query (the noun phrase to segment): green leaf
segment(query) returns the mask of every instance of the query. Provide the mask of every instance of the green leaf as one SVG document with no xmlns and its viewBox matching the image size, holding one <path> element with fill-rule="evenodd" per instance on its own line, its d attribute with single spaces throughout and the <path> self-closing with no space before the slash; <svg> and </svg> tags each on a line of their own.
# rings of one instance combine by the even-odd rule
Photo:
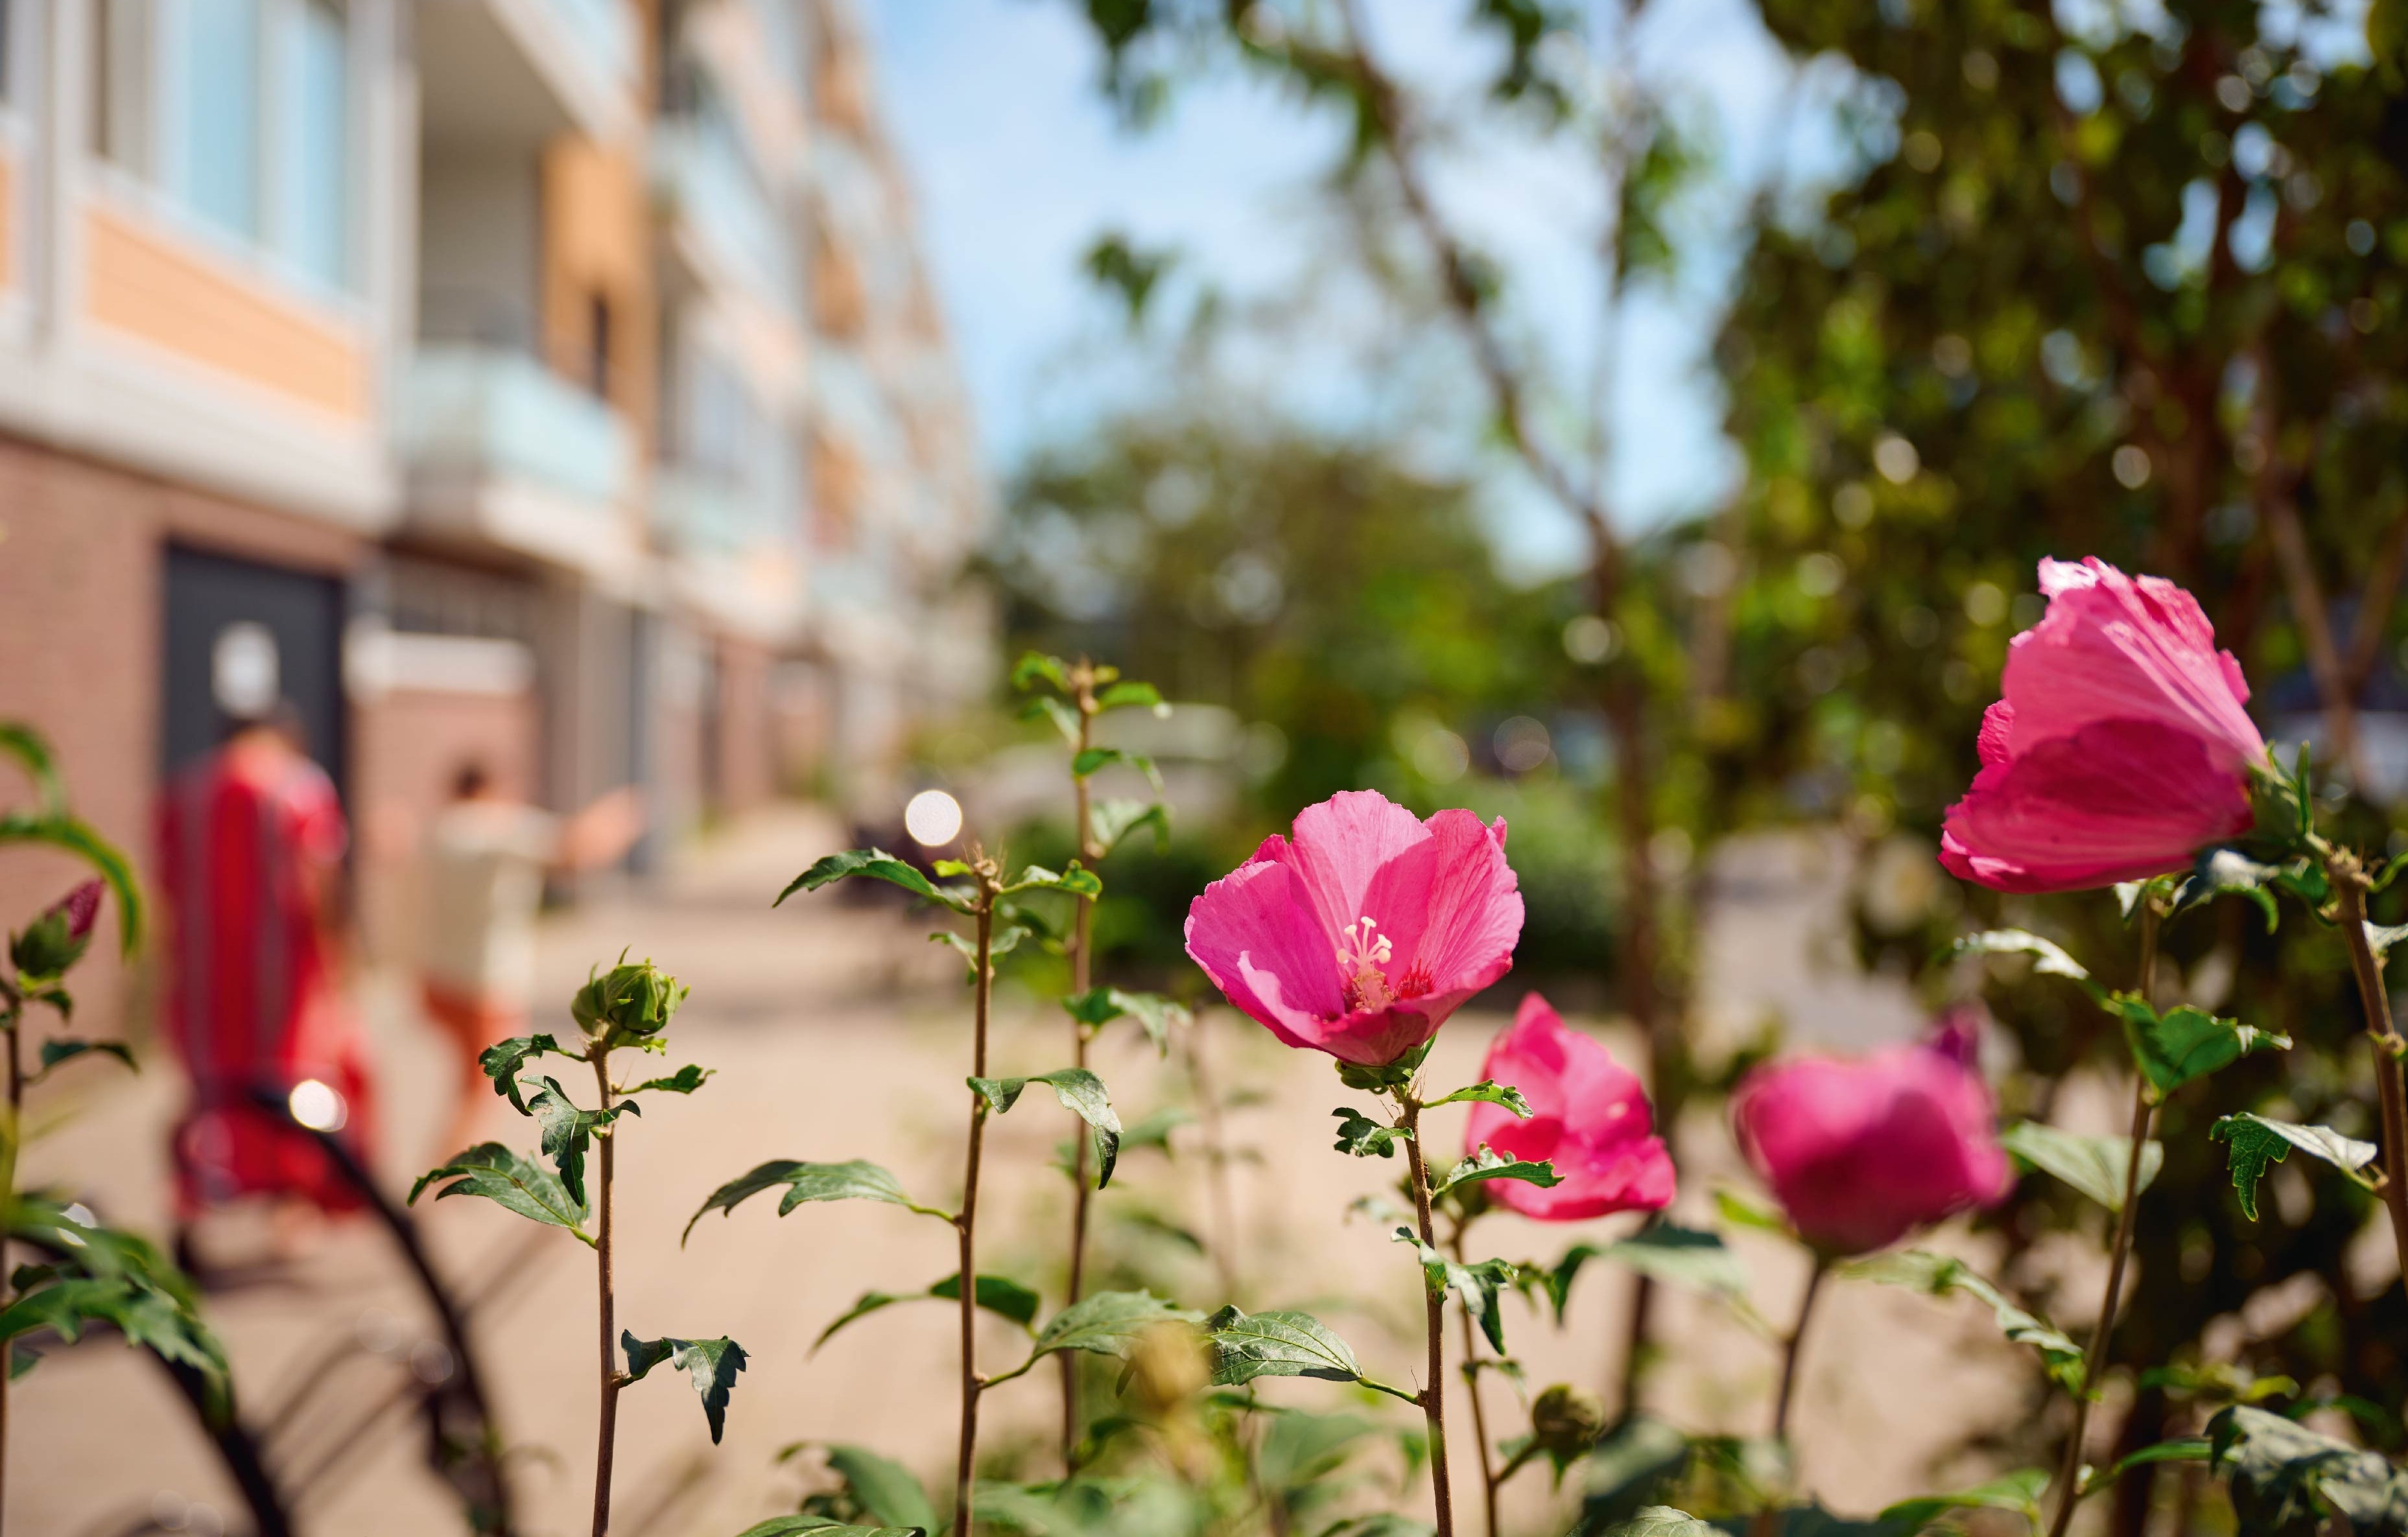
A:
<svg viewBox="0 0 2408 1537">
<path fill-rule="evenodd" d="M 1484 1144 L 1475 1155 L 1457 1162 L 1431 1190 L 1433 1200 L 1450 1191 L 1470 1184 L 1502 1178 L 1521 1181 L 1541 1188 L 1551 1188 L 1564 1182 L 1548 1160 L 1523 1160 L 1510 1154 L 1498 1154 Z"/>
<path fill-rule="evenodd" d="M 1378 1513 L 1346 1519 L 1325 1529 L 1317 1537 L 1435 1537 L 1435 1529 L 1430 1524 L 1391 1513 Z"/>
<path fill-rule="evenodd" d="M 1192 1025 L 1193 1015 L 1187 1008 L 1157 994 L 1127 991 L 1116 988 L 1099 987 L 1061 1000 L 1070 1017 L 1091 1032 L 1112 1020 L 1125 1017 L 1134 1018 L 1159 1052 L 1166 1053 L 1171 1031 Z"/>
<path fill-rule="evenodd" d="M 2138 1450 L 2119 1459 L 2103 1473 L 2094 1469 L 2086 1469 L 2079 1498 L 2086 1498 L 2113 1487 L 2127 1471 L 2132 1468 L 2168 1462 L 2190 1462 L 2210 1460 L 2212 1444 L 2203 1436 L 2173 1438 Z"/>
<path fill-rule="evenodd" d="M 1879 1514 L 1882 1520 L 1903 1522 L 1916 1531 L 1949 1511 L 1965 1509 L 1992 1509 L 2022 1513 L 2037 1528 L 2042 1517 L 2038 1500 L 2051 1478 L 2046 1469 L 2024 1469 L 1959 1492 L 1905 1500 L 1886 1507 Z"/>
<path fill-rule="evenodd" d="M 1156 1148 L 1170 1153 L 1170 1133 L 1178 1128 L 1194 1122 L 1197 1118 L 1194 1113 L 1182 1106 L 1173 1105 L 1163 1107 L 1125 1131 L 1121 1148 L 1125 1152 L 1144 1148 Z"/>
<path fill-rule="evenodd" d="M 1171 711 L 1154 684 L 1134 680 L 1124 680 L 1113 684 L 1102 690 L 1096 698 L 1099 712 L 1126 707 L 1142 707 L 1150 709 L 1158 717 L 1168 717 Z"/>
<path fill-rule="evenodd" d="M 37 843 L 58 847 L 81 859 L 108 883 L 118 903 L 122 955 L 131 956 L 139 946 L 145 930 L 143 900 L 129 860 L 116 846 L 81 819 L 65 814 L 31 816 L 22 813 L 0 814 L 0 844 Z"/>
<path fill-rule="evenodd" d="M 1660 1222 L 1630 1237 L 1600 1246 L 1584 1244 L 1573 1245 L 1546 1278 L 1547 1290 L 1558 1325 L 1562 1322 L 1570 1285 L 1583 1265 L 1591 1258 L 1623 1265 L 1658 1281 L 1727 1299 L 1743 1299 L 1747 1288 L 1747 1275 L 1739 1259 L 1718 1234 Z"/>
<path fill-rule="evenodd" d="M 958 889 L 935 887 L 911 864 L 879 848 L 849 850 L 821 858 L 780 892 L 772 906 L 778 905 L 797 890 L 814 891 L 838 880 L 857 876 L 884 880 L 960 913 L 973 911 L 971 897 Z"/>
<path fill-rule="evenodd" d="M 2042 1319 L 2013 1303 L 1996 1286 L 1959 1260 L 1923 1250 L 1906 1250 L 1851 1263 L 1842 1272 L 1855 1278 L 1902 1287 L 1938 1296 L 1960 1290 L 1989 1305 L 2005 1338 L 2036 1350 L 2049 1376 L 2071 1391 L 2080 1392 L 2084 1356 L 2080 1345 Z"/>
<path fill-rule="evenodd" d="M 2159 1098 L 2194 1079 L 2214 1073 L 2249 1052 L 2269 1047 L 2287 1050 L 2292 1044 L 2288 1036 L 2216 1017 L 2189 1004 L 2179 1005 L 2160 1015 L 2137 995 L 2119 992 L 2109 997 L 2105 1006 L 2123 1020 L 2127 1040 L 2136 1062 Z"/>
<path fill-rule="evenodd" d="M 2241 1531 L 2312 1537 L 2332 1515 L 2344 1518 L 2355 1531 L 2396 1533 L 2408 1529 L 2408 1476 L 2377 1453 L 2358 1449 L 2278 1415 L 2242 1404 L 2222 1410 L 2207 1423 L 2211 1468 L 2229 1471 L 2231 1497 Z"/>
<path fill-rule="evenodd" d="M 732 1214 L 734 1208 L 752 1196 L 783 1184 L 789 1188 L 777 1211 L 781 1217 L 805 1203 L 848 1200 L 878 1201 L 951 1222 L 952 1214 L 910 1202 L 894 1175 L 878 1164 L 857 1160 L 838 1163 L 819 1163 L 781 1160 L 766 1162 L 715 1190 L 688 1222 L 681 1239 L 681 1246 L 701 1217 L 715 1209 Z"/>
<path fill-rule="evenodd" d="M 2289 885 L 2296 870 L 2258 861 L 2237 848 L 2223 847 L 2201 850 L 2192 873 L 2178 882 L 2168 908 L 2170 915 L 2186 912 L 2224 894 L 2243 895 L 2258 904 L 2264 918 L 2268 933 L 2277 931 L 2280 914 L 2272 888 Z"/>
<path fill-rule="evenodd" d="M 563 1049 L 552 1034 L 541 1033 L 504 1040 L 480 1053 L 480 1063 L 486 1075 L 493 1080 L 495 1094 L 508 1098 L 522 1115 L 529 1113 L 516 1074 L 530 1059 L 548 1054 L 583 1060 L 578 1054 Z"/>
<path fill-rule="evenodd" d="M 223 1349 L 198 1314 L 194 1287 L 155 1246 L 138 1236 L 75 1218 L 56 1203 L 30 1193 L 16 1199 L 7 1232 L 61 1255 L 53 1264 L 20 1266 L 9 1279 L 18 1295 L 0 1313 L 0 1342 L 7 1342 L 10 1378 L 28 1373 L 39 1359 L 20 1337 L 45 1329 L 72 1344 L 92 1324 L 113 1326 L 130 1345 L 149 1350 L 164 1360 L 191 1368 L 202 1377 L 215 1411 L 224 1409 L 230 1382 Z"/>
<path fill-rule="evenodd" d="M 841 1478 L 865 1515 L 881 1524 L 880 1530 L 908 1530 L 934 1534 L 941 1525 L 921 1482 L 903 1466 L 866 1447 L 837 1443 L 827 1448 L 828 1468 Z"/>
<path fill-rule="evenodd" d="M 1605 1537 L 1720 1537 L 1715 1528 L 1675 1508 L 1657 1505 L 1642 1507 L 1632 1519 L 1606 1530 Z"/>
<path fill-rule="evenodd" d="M 1091 1129 L 1099 1167 L 1097 1188 L 1108 1187 L 1116 1160 L 1123 1129 L 1101 1079 L 1086 1069 L 1068 1068 L 1044 1074 L 1001 1079 L 970 1078 L 965 1081 L 997 1115 L 1009 1112 L 1029 1083 L 1042 1083 L 1052 1088 L 1058 1101 L 1087 1122 Z"/>
<path fill-rule="evenodd" d="M 1689 1436 L 1668 1421 L 1641 1411 L 1628 1416 L 1603 1436 L 1590 1451 L 1586 1462 L 1580 1523 L 1574 1529 L 1575 1537 L 1589 1537 L 1632 1518 L 1690 1462 L 1692 1451 Z"/>
<path fill-rule="evenodd" d="M 65 790 L 46 740 L 33 728 L 17 721 L 0 721 L 0 755 L 15 760 L 34 786 L 40 813 L 46 817 L 64 817 L 67 811 Z"/>
<path fill-rule="evenodd" d="M 1156 852 L 1166 847 L 1170 833 L 1168 809 L 1163 803 L 1120 798 L 1104 798 L 1096 800 L 1090 807 L 1090 828 L 1096 844 L 1109 855 L 1140 828 L 1151 828 Z"/>
<path fill-rule="evenodd" d="M 2130 1145 L 2128 1137 L 2078 1135 L 2033 1120 L 2010 1125 L 2000 1136 L 2000 1145 L 2024 1167 L 2046 1172 L 2113 1212 L 2121 1213 Z M 2146 1189 L 2163 1166 L 2163 1145 L 2153 1141 L 2143 1145 L 2139 1172 L 2139 1188 Z"/>
<path fill-rule="evenodd" d="M 1066 694 L 1072 690 L 1068 675 L 1068 664 L 1060 658 L 1031 650 L 1025 653 L 1016 661 L 1010 674 L 1010 685 L 1014 690 L 1025 690 L 1040 680 Z"/>
<path fill-rule="evenodd" d="M 2087 972 L 2057 943 L 2024 930 L 2006 929 L 1978 932 L 1956 940 L 1945 953 L 1951 959 L 1971 955 L 2021 954 L 2031 957 L 2037 973 L 2071 979 L 2100 997 L 2102 992 Z"/>
<path fill-rule="evenodd" d="M 1451 1092 L 1437 1100 L 1426 1102 L 1426 1108 L 1458 1103 L 1485 1103 L 1498 1104 L 1508 1109 L 1519 1118 L 1527 1119 L 1533 1113 L 1526 1100 L 1517 1089 L 1489 1081 L 1484 1081 Z"/>
<path fill-rule="evenodd" d="M 1736 1226 L 1770 1232 L 1794 1239 L 1796 1235 L 1789 1223 L 1777 1210 L 1756 1202 L 1727 1188 L 1714 1190 L 1716 1209 L 1724 1220 Z"/>
<path fill-rule="evenodd" d="M 869 1527 L 838 1523 L 821 1516 L 810 1515 L 788 1515 L 771 1517 L 744 1530 L 738 1537 L 924 1537 L 935 1528 L 910 1527 Z"/>
<path fill-rule="evenodd" d="M 1496 1351 L 1505 1353 L 1501 1314 L 1496 1302 L 1499 1292 L 1515 1284 L 1519 1268 L 1508 1260 L 1494 1259 L 1469 1265 L 1453 1260 L 1421 1241 L 1412 1229 L 1400 1227 L 1395 1231 L 1394 1239 L 1413 1248 L 1422 1264 L 1427 1287 L 1434 1292 L 1455 1289 Z"/>
<path fill-rule="evenodd" d="M 647 1080 L 619 1091 L 627 1095 L 654 1090 L 684 1094 L 694 1093 L 717 1070 L 705 1068 L 697 1064 L 686 1064 L 671 1075 Z"/>
<path fill-rule="evenodd" d="M 488 1141 L 457 1154 L 446 1164 L 421 1176 L 409 1190 L 408 1203 L 414 1204 L 429 1184 L 445 1179 L 456 1181 L 437 1192 L 437 1200 L 453 1196 L 484 1197 L 524 1217 L 567 1230 L 591 1246 L 595 1241 L 580 1226 L 587 1214 L 582 1201 L 572 1200 L 561 1181 L 546 1169 L 500 1144 Z"/>
<path fill-rule="evenodd" d="M 1071 766 L 1074 777 L 1084 779 L 1115 763 L 1125 764 L 1142 774 L 1158 794 L 1164 788 L 1158 768 L 1151 757 L 1112 747 L 1091 747 L 1074 755 Z"/>
<path fill-rule="evenodd" d="M 93 1041 L 71 1038 L 53 1038 L 42 1041 L 39 1051 L 40 1068 L 25 1081 L 29 1084 L 38 1083 L 59 1065 L 87 1054 L 97 1053 L 116 1058 L 128 1069 L 139 1073 L 138 1064 L 129 1046 L 122 1041 Z"/>
<path fill-rule="evenodd" d="M 2380 926 L 2370 921 L 2365 923 L 2364 930 L 2370 946 L 2379 963 L 2387 961 L 2388 950 L 2404 939 L 2408 939 L 2408 924 L 2393 926 Z"/>
<path fill-rule="evenodd" d="M 1336 1133 L 1335 1150 L 1359 1157 L 1393 1158 L 1398 1142 L 1412 1139 L 1412 1133 L 1403 1128 L 1383 1125 L 1349 1107 L 1340 1106 L 1330 1113 L 1340 1121 Z"/>
<path fill-rule="evenodd" d="M 1057 873 L 1039 866 L 1028 866 L 1004 886 L 1003 891 L 1010 893 L 1030 889 L 1042 889 L 1091 899 L 1101 895 L 1102 886 L 1098 876 L 1074 860 L 1064 872 Z"/>
<path fill-rule="evenodd" d="M 2334 1166 L 2362 1184 L 2370 1184 L 2358 1174 L 2380 1154 L 2377 1146 L 2349 1138 L 2328 1128 L 2283 1121 L 2249 1113 L 2222 1117 L 2210 1129 L 2211 1139 L 2229 1143 L 2229 1167 L 2243 1214 L 2253 1221 L 2258 1218 L 2257 1186 L 2271 1162 L 2284 1161 L 2289 1149 L 2295 1146 Z"/>
<path fill-rule="evenodd" d="M 813 1354 L 836 1333 L 865 1316 L 896 1303 L 932 1300 L 959 1301 L 959 1275 L 955 1274 L 943 1277 L 920 1292 L 906 1293 L 867 1292 L 823 1331 L 810 1348 Z M 979 1308 L 1004 1316 L 1026 1331 L 1032 1323 L 1040 1302 L 1036 1292 L 1006 1277 L 982 1274 L 977 1278 L 976 1302 Z"/>
<path fill-rule="evenodd" d="M 1140 1291 L 1099 1291 L 1062 1310 L 1051 1318 L 1034 1339 L 1029 1363 L 1051 1352 L 1078 1350 L 1126 1359 L 1140 1336 L 1162 1323 L 1201 1324 L 1205 1316 Z"/>
<path fill-rule="evenodd" d="M 1028 701 L 1020 711 L 1020 719 L 1049 719 L 1068 747 L 1076 748 L 1080 736 L 1080 718 L 1076 709 L 1060 698 L 1050 695 L 1041 695 Z"/>
<path fill-rule="evenodd" d="M 640 1115 L 640 1105 L 624 1101 L 606 1110 L 584 1110 L 575 1105 L 556 1078 L 545 1077 L 544 1087 L 529 1099 L 528 1109 L 542 1127 L 541 1152 L 553 1160 L 568 1196 L 581 1208 L 588 1204 L 583 1179 L 585 1155 L 595 1135 L 605 1134 L 621 1115 Z"/>
<path fill-rule="evenodd" d="M 1309 1377 L 1330 1381 L 1355 1382 L 1363 1378 L 1359 1363 L 1348 1344 L 1306 1312 L 1279 1310 L 1249 1315 L 1231 1303 L 1211 1316 L 1203 1325 L 1212 1351 L 1212 1382 L 1217 1386 L 1241 1386 L 1261 1377 Z"/>
<path fill-rule="evenodd" d="M 701 1400 L 714 1445 L 722 1441 L 726 1407 L 738 1374 L 747 1367 L 747 1353 L 728 1337 L 700 1340 L 666 1338 L 641 1342 L 630 1331 L 623 1331 L 621 1343 L 628 1361 L 628 1381 L 638 1381 L 664 1359 L 686 1374 Z"/>
</svg>

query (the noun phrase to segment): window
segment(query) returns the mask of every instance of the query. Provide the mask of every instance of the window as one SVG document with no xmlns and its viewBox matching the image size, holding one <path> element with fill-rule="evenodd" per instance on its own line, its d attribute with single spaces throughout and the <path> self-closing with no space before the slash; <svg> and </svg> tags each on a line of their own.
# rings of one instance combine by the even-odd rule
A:
<svg viewBox="0 0 2408 1537">
<path fill-rule="evenodd" d="M 276 247 L 294 265 L 330 286 L 343 286 L 349 276 L 349 207 L 350 121 L 346 31 L 340 12 L 323 0 L 286 0 L 278 30 L 276 100 L 280 119 L 273 148 L 277 158 Z"/>
<path fill-rule="evenodd" d="M 162 13 L 177 28 L 166 52 L 171 122 L 168 188 L 193 211 L 229 232 L 255 240 L 260 233 L 261 90 L 260 64 L 261 0 L 179 0 Z"/>
</svg>

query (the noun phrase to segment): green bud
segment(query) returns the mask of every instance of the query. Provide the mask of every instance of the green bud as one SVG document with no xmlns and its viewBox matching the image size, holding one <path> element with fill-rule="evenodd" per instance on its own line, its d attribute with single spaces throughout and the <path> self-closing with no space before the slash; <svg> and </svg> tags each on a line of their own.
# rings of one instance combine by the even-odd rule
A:
<svg viewBox="0 0 2408 1537">
<path fill-rule="evenodd" d="M 650 962 L 627 963 L 623 961 L 607 973 L 590 974 L 589 982 L 578 990 L 571 1003 L 572 1016 L 587 1037 L 600 1040 L 605 1048 L 643 1043 L 664 1030 L 687 995 L 688 989 Z"/>
<path fill-rule="evenodd" d="M 97 880 L 83 883 L 10 938 L 9 961 L 20 975 L 29 977 L 53 978 L 64 974 L 82 957 L 89 946 L 101 900 L 103 885 Z"/>
<path fill-rule="evenodd" d="M 1572 1386 L 1558 1384 L 1543 1389 L 1531 1404 L 1532 1440 L 1560 1466 L 1585 1454 L 1603 1431 L 1606 1416 L 1598 1399 Z"/>
</svg>

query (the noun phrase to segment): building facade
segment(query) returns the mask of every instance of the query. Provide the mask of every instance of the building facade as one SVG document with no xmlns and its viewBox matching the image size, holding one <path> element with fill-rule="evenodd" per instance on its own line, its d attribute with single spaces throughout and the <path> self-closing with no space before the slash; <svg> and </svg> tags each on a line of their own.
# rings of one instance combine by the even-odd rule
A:
<svg viewBox="0 0 2408 1537">
<path fill-rule="evenodd" d="M 268 686 L 294 704 L 352 812 L 364 928 L 373 949 L 407 956 L 419 831 L 459 767 L 474 760 L 509 790 L 563 809 L 624 784 L 645 790 L 652 825 L 638 865 L 700 821 L 806 784 L 877 797 L 921 712 L 984 683 L 983 633 L 955 590 L 987 507 L 953 367 L 916 253 L 908 197 L 880 136 L 858 17 L 835 0 L 0 0 L 0 717 L 28 719 L 53 738 L 88 815 L 140 852 L 163 778 L 215 744 L 234 691 Z"/>
</svg>

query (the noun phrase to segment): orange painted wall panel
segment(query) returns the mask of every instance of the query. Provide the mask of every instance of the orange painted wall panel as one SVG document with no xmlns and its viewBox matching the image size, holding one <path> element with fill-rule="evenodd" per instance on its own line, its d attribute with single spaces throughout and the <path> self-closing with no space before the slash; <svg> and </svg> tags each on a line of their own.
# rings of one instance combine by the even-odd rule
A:
<svg viewBox="0 0 2408 1537">
<path fill-rule="evenodd" d="M 222 272 L 165 236 L 102 207 L 86 210 L 85 306 L 92 321 L 341 417 L 365 420 L 368 411 L 368 364 L 361 345 L 336 329 Z"/>
</svg>

